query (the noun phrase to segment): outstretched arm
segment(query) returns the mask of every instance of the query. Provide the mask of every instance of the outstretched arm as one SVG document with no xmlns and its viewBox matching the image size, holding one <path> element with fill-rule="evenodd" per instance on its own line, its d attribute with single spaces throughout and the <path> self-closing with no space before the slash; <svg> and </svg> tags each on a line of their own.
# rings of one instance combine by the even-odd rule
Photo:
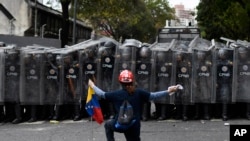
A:
<svg viewBox="0 0 250 141">
<path fill-rule="evenodd" d="M 178 91 L 176 90 L 181 86 L 179 85 L 174 85 L 176 86 L 172 86 L 168 87 L 168 90 L 155 92 L 151 92 L 150 95 L 149 100 L 155 100 L 162 97 L 167 95 L 171 95 L 175 93 L 174 92 Z"/>
<path fill-rule="evenodd" d="M 90 88 L 94 89 L 95 93 L 96 94 L 102 98 L 105 98 L 105 92 L 96 86 L 95 85 L 92 80 L 89 79 L 88 83 L 89 87 L 92 87 Z"/>
</svg>

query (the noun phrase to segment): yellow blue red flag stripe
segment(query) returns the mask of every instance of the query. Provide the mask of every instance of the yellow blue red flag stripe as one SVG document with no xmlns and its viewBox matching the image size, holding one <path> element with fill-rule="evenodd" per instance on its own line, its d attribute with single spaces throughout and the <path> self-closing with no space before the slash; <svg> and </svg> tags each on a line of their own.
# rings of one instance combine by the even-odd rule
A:
<svg viewBox="0 0 250 141">
<path fill-rule="evenodd" d="M 93 117 L 93 118 L 96 122 L 100 124 L 104 121 L 103 116 L 100 105 L 98 101 L 97 97 L 94 91 L 91 87 L 88 87 L 88 92 L 85 108 L 88 114 Z"/>
</svg>

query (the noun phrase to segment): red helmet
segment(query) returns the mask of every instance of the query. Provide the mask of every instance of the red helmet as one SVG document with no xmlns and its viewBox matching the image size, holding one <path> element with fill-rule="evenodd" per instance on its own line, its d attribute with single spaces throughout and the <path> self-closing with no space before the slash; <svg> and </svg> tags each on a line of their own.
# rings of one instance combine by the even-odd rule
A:
<svg viewBox="0 0 250 141">
<path fill-rule="evenodd" d="M 120 73 L 119 78 L 119 82 L 122 83 L 132 83 L 134 81 L 134 77 L 132 72 L 128 70 L 124 70 Z"/>
</svg>

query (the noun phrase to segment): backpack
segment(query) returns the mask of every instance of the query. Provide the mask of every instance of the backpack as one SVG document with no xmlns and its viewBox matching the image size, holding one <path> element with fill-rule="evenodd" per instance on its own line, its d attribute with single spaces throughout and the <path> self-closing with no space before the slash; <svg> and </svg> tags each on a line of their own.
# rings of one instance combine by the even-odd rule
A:
<svg viewBox="0 0 250 141">
<path fill-rule="evenodd" d="M 120 107 L 118 116 L 117 121 L 115 125 L 115 126 L 117 129 L 121 129 L 125 130 L 132 126 L 135 122 L 136 120 L 134 118 L 133 108 L 131 104 L 127 101 L 129 100 L 124 100 L 121 106 Z"/>
</svg>

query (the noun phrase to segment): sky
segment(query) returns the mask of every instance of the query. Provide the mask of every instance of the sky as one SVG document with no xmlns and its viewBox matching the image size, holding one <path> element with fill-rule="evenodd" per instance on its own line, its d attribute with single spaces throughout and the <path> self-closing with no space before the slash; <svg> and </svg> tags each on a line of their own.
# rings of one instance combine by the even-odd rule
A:
<svg viewBox="0 0 250 141">
<path fill-rule="evenodd" d="M 174 5 L 179 4 L 183 4 L 186 10 L 187 9 L 192 9 L 196 7 L 199 3 L 200 0 L 168 0 L 171 7 L 174 7 Z"/>
</svg>

